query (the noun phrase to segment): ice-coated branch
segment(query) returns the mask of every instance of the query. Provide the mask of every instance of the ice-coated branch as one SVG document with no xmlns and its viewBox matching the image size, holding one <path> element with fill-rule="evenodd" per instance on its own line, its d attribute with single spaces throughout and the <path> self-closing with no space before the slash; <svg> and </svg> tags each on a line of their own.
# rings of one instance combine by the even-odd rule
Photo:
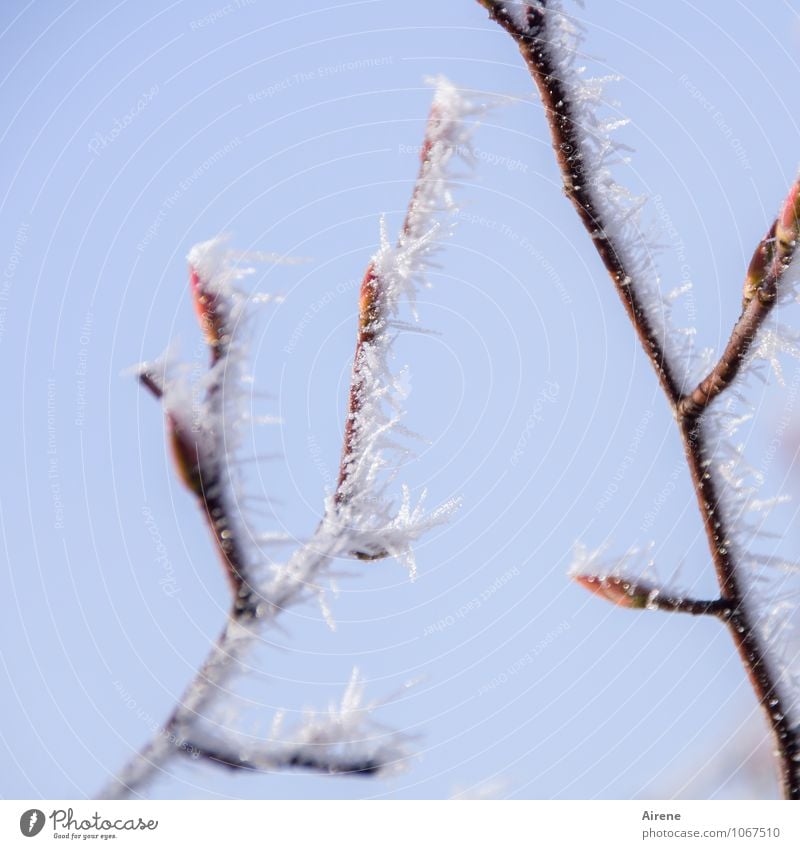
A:
<svg viewBox="0 0 800 849">
<path fill-rule="evenodd" d="M 181 754 L 231 767 L 237 759 L 255 769 L 279 769 L 280 765 L 339 773 L 359 771 L 343 767 L 370 764 L 364 774 L 375 774 L 389 765 L 380 758 L 389 753 L 394 763 L 398 753 L 379 747 L 365 754 L 357 749 L 340 759 L 335 745 L 343 743 L 331 732 L 324 751 L 307 740 L 306 749 L 288 747 L 233 749 L 226 740 L 209 746 L 198 742 L 198 726 L 209 708 L 230 698 L 230 684 L 240 670 L 243 656 L 259 642 L 259 633 L 289 607 L 320 591 L 318 576 L 335 557 L 346 554 L 351 541 L 326 516 L 311 539 L 296 550 L 285 564 L 274 564 L 266 577 L 246 543 L 248 537 L 237 508 L 237 483 L 232 466 L 236 441 L 235 425 L 240 419 L 243 345 L 240 341 L 248 300 L 232 283 L 248 270 L 237 267 L 234 254 L 224 249 L 222 240 L 215 239 L 194 247 L 189 255 L 190 283 L 197 314 L 210 351 L 210 367 L 198 386 L 190 387 L 168 358 L 142 365 L 139 380 L 163 405 L 177 475 L 196 499 L 208 524 L 233 591 L 233 602 L 226 627 L 159 732 L 129 761 L 102 792 L 102 798 L 123 798 L 139 795 L 154 776 L 163 771 L 172 757 Z"/>
<path fill-rule="evenodd" d="M 757 698 L 773 734 L 780 771 L 780 778 L 783 796 L 788 799 L 800 800 L 800 727 L 793 719 L 788 696 L 777 665 L 770 656 L 769 647 L 756 626 L 756 618 L 751 591 L 745 580 L 742 554 L 734 543 L 736 535 L 734 522 L 744 520 L 740 515 L 727 516 L 723 496 L 725 485 L 711 470 L 713 453 L 708 424 L 701 417 L 678 420 L 687 461 L 722 599 L 727 605 L 723 620 L 727 625 Z"/>
<path fill-rule="evenodd" d="M 353 553 L 362 560 L 406 555 L 405 533 L 414 538 L 420 521 L 438 523 L 454 505 L 445 505 L 424 521 L 420 502 L 413 508 L 406 492 L 402 509 L 392 516 L 384 511 L 385 489 L 378 480 L 387 467 L 387 456 L 406 453 L 397 439 L 402 433 L 403 404 L 407 391 L 391 369 L 392 347 L 399 328 L 396 318 L 404 297 L 414 306 L 416 290 L 427 285 L 427 267 L 456 208 L 450 189 L 454 161 L 469 155 L 472 130 L 466 119 L 484 111 L 442 77 L 435 79 L 436 90 L 420 150 L 420 166 L 397 242 L 391 246 L 382 221 L 380 247 L 367 266 L 360 289 L 357 336 L 338 479 L 332 506 L 336 519 L 354 535 Z M 375 522 L 375 505 L 386 520 L 383 526 Z"/>
<path fill-rule="evenodd" d="M 424 274 L 427 259 L 436 248 L 439 213 L 454 213 L 455 205 L 448 187 L 453 160 L 470 150 L 471 128 L 464 123 L 465 117 L 481 111 L 443 78 L 439 78 L 419 155 L 420 166 L 396 246 L 391 249 L 383 231 L 381 248 L 367 266 L 360 289 L 357 338 L 342 452 L 335 500 L 341 505 L 349 502 L 360 483 L 357 477 L 367 458 L 370 432 L 374 427 L 375 410 L 367 409 L 371 396 L 368 385 L 374 378 L 376 367 L 386 369 L 388 347 L 391 343 L 392 321 L 398 310 L 401 297 L 405 294 L 413 300 L 414 291 L 424 280 L 414 280 Z"/>
<path fill-rule="evenodd" d="M 477 0 L 515 41 L 537 87 L 544 109 L 566 196 L 572 203 L 620 297 L 643 347 L 670 402 L 674 403 L 681 397 L 681 383 L 667 351 L 666 311 L 656 287 L 646 247 L 631 247 L 642 240 L 637 221 L 639 202 L 612 180 L 608 167 L 608 159 L 617 150 L 608 133 L 623 122 L 608 122 L 599 118 L 594 107 L 600 95 L 598 80 L 582 80 L 573 65 L 578 41 L 575 25 L 565 17 L 557 0 L 542 0 L 532 3 L 504 0 Z"/>
<path fill-rule="evenodd" d="M 294 551 L 285 563 L 260 564 L 258 551 L 247 544 L 258 537 L 243 525 L 238 504 L 239 486 L 235 473 L 236 426 L 242 418 L 243 353 L 242 332 L 250 300 L 235 284 L 248 271 L 219 238 L 196 246 L 188 255 L 190 286 L 195 310 L 209 350 L 209 369 L 199 382 L 190 385 L 169 357 L 142 366 L 137 374 L 142 385 L 161 403 L 178 476 L 197 501 L 210 530 L 233 591 L 233 605 L 223 632 L 161 730 L 120 772 L 103 791 L 104 798 L 135 796 L 177 753 L 235 770 L 273 771 L 288 768 L 335 774 L 373 775 L 400 767 L 406 757 L 403 739 L 370 723 L 373 704 L 363 705 L 361 682 L 354 676 L 339 709 L 321 717 L 313 714 L 287 739 L 265 743 L 202 728 L 209 708 L 230 698 L 230 684 L 241 668 L 242 656 L 259 642 L 260 631 L 275 622 L 284 610 L 314 596 L 322 600 L 322 580 L 334 559 L 353 555 L 372 559 L 389 556 L 404 560 L 414 574 L 412 543 L 428 529 L 442 522 L 454 507 L 452 502 L 426 513 L 423 494 L 414 504 L 405 486 L 398 504 L 388 492 L 397 468 L 392 459 L 402 455 L 404 382 L 389 368 L 394 340 L 403 327 L 397 318 L 403 297 L 413 302 L 444 228 L 442 219 L 456 212 L 451 192 L 452 160 L 468 151 L 471 131 L 466 119 L 482 111 L 440 77 L 422 145 L 420 169 L 397 244 L 391 247 L 382 225 L 380 247 L 370 263 L 361 292 L 358 338 L 339 482 L 312 537 Z"/>
<path fill-rule="evenodd" d="M 193 759 L 200 758 L 228 768 L 248 771 L 273 772 L 283 769 L 299 769 L 333 775 L 385 775 L 403 768 L 408 756 L 405 737 L 396 733 L 387 733 L 370 719 L 375 705 L 363 703 L 363 685 L 355 669 L 340 703 L 321 714 L 308 712 L 301 723 L 287 733 L 282 732 L 283 716 L 276 717 L 269 740 L 255 740 L 238 735 L 221 735 L 215 730 L 190 739 L 180 749 L 181 753 Z"/>
<path fill-rule="evenodd" d="M 515 40 L 539 92 L 544 108 L 565 190 L 615 286 L 641 342 L 652 363 L 677 422 L 720 589 L 720 600 L 701 603 L 650 591 L 623 575 L 583 574 L 579 580 L 584 587 L 624 607 L 656 607 L 663 610 L 717 615 L 728 627 L 774 736 L 784 797 L 800 800 L 800 729 L 793 700 L 786 689 L 784 672 L 770 655 L 770 645 L 761 630 L 744 570 L 745 554 L 736 544 L 736 530 L 744 523 L 741 504 L 731 511 L 724 497 L 740 485 L 724 480 L 721 469 L 737 468 L 739 454 L 722 464 L 715 462 L 715 448 L 724 441 L 712 429 L 720 418 L 710 409 L 741 372 L 753 351 L 796 251 L 800 190 L 796 181 L 767 237 L 758 245 L 745 279 L 743 311 L 718 362 L 696 388 L 684 396 L 684 375 L 677 372 L 669 344 L 666 303 L 654 287 L 637 228 L 630 226 L 637 209 L 618 200 L 625 195 L 610 175 L 605 159 L 614 146 L 596 108 L 597 94 L 574 66 L 579 40 L 576 25 L 564 12 L 562 0 L 477 0 Z M 775 345 L 770 339 L 760 347 Z"/>
</svg>

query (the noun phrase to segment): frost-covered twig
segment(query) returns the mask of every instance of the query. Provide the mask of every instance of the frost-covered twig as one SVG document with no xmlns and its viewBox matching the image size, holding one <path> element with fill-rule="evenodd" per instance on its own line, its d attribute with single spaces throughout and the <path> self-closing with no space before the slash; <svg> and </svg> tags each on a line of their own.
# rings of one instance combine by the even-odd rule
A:
<svg viewBox="0 0 800 849">
<path fill-rule="evenodd" d="M 650 609 L 668 612 L 681 612 L 696 616 L 701 615 L 723 616 L 729 607 L 723 599 L 700 600 L 678 595 L 669 595 L 659 588 L 633 583 L 621 577 L 586 575 L 574 577 L 576 582 L 591 592 L 618 606 L 636 609 Z"/>
<path fill-rule="evenodd" d="M 798 237 L 798 217 L 800 213 L 800 181 L 796 181 L 792 186 L 779 215 L 754 253 L 743 285 L 743 309 L 719 361 L 697 387 L 678 402 L 677 411 L 681 419 L 690 420 L 696 417 L 733 382 L 745 361 L 758 333 L 776 302 L 781 282 L 794 259 Z"/>
<path fill-rule="evenodd" d="M 332 706 L 328 712 L 321 714 L 308 712 L 301 724 L 287 734 L 282 730 L 283 718 L 280 713 L 274 722 L 270 740 L 256 742 L 241 735 L 228 735 L 221 739 L 218 734 L 207 735 L 201 732 L 179 749 L 190 758 L 202 758 L 230 769 L 273 772 L 283 769 L 299 769 L 333 775 L 346 774 L 364 776 L 387 773 L 395 766 L 401 767 L 407 756 L 403 738 L 397 734 L 388 735 L 370 720 L 375 705 L 363 703 L 363 685 L 356 669 L 339 705 Z"/>
<path fill-rule="evenodd" d="M 227 458 L 233 454 L 236 438 L 234 427 L 239 421 L 238 411 L 232 408 L 241 400 L 235 384 L 242 380 L 243 356 L 236 325 L 246 320 L 247 299 L 234 284 L 250 270 L 239 266 L 219 238 L 195 246 L 188 256 L 190 285 L 195 310 L 209 350 L 210 365 L 199 386 L 189 386 L 184 376 L 169 373 L 176 367 L 167 356 L 158 363 L 144 364 L 139 373 L 139 381 L 163 404 L 168 434 L 177 470 L 183 482 L 196 498 L 210 530 L 233 592 L 235 610 L 240 613 L 255 613 L 257 600 L 255 575 L 251 575 L 244 530 L 239 522 L 234 488 Z"/>
<path fill-rule="evenodd" d="M 582 78 L 574 63 L 579 42 L 576 23 L 565 14 L 561 0 L 477 0 L 516 41 L 541 96 L 565 190 L 614 283 L 644 349 L 653 364 L 680 431 L 720 590 L 719 600 L 698 602 L 651 589 L 645 594 L 635 579 L 625 574 L 583 573 L 578 580 L 587 588 L 625 607 L 650 607 L 718 616 L 727 624 L 776 742 L 784 797 L 800 800 L 800 721 L 795 701 L 785 686 L 786 672 L 776 660 L 768 631 L 759 620 L 753 594 L 744 577 L 745 564 L 755 556 L 735 544 L 736 531 L 744 524 L 740 478 L 741 456 L 735 449 L 728 460 L 716 462 L 715 447 L 724 443 L 719 434 L 720 416 L 710 409 L 741 372 L 759 339 L 795 253 L 800 209 L 800 190 L 795 182 L 776 221 L 755 252 L 745 282 L 743 312 L 718 363 L 695 389 L 684 395 L 687 376 L 678 366 L 678 358 L 670 349 L 667 302 L 658 291 L 634 221 L 638 208 L 610 176 L 606 157 L 615 148 L 608 136 L 609 127 L 594 108 L 599 98 L 595 84 Z M 774 358 L 775 345 L 787 349 L 786 342 L 768 337 L 759 344 Z M 734 481 L 725 480 L 725 469 L 735 469 Z M 722 498 L 732 492 L 733 507 Z"/>
<path fill-rule="evenodd" d="M 373 408 L 384 399 L 374 399 L 368 385 L 378 370 L 387 371 L 387 350 L 391 342 L 391 323 L 397 312 L 401 298 L 405 294 L 412 298 L 427 259 L 436 247 L 437 217 L 441 211 L 454 212 L 455 206 L 448 187 L 452 160 L 469 148 L 471 130 L 464 122 L 464 117 L 480 111 L 444 79 L 439 79 L 420 151 L 420 167 L 396 246 L 392 248 L 382 228 L 380 251 L 370 260 L 360 287 L 358 329 L 343 447 L 335 499 L 341 505 L 349 502 L 361 485 L 366 457 L 369 452 L 368 436 L 374 429 L 374 419 L 382 414 Z"/>
<path fill-rule="evenodd" d="M 681 381 L 668 357 L 664 305 L 657 293 L 647 255 L 630 248 L 636 240 L 636 215 L 640 203 L 611 179 L 608 164 L 616 149 L 609 136 L 610 124 L 598 119 L 592 105 L 598 96 L 597 88 L 578 82 L 574 62 L 572 23 L 561 14 L 560 4 L 543 0 L 534 3 L 477 0 L 514 39 L 537 87 L 544 107 L 566 195 L 572 203 L 598 254 L 610 276 L 644 348 L 670 401 L 675 402 L 681 395 Z"/>
<path fill-rule="evenodd" d="M 340 481 L 314 534 L 282 564 L 264 564 L 248 542 L 258 537 L 245 527 L 238 508 L 240 489 L 236 474 L 237 425 L 241 420 L 244 349 L 241 339 L 250 300 L 235 284 L 248 271 L 218 238 L 194 247 L 188 257 L 193 302 L 210 352 L 210 367 L 199 383 L 191 386 L 169 357 L 140 367 L 139 380 L 162 404 L 178 474 L 197 501 L 208 524 L 232 588 L 233 603 L 225 629 L 161 730 L 120 772 L 102 793 L 106 799 L 137 795 L 172 756 L 180 754 L 228 768 L 265 771 L 289 768 L 334 774 L 381 775 L 402 765 L 406 755 L 403 737 L 376 727 L 370 718 L 374 704 L 363 705 L 360 680 L 353 678 L 339 709 L 321 717 L 313 713 L 286 739 L 256 741 L 203 725 L 208 709 L 227 699 L 245 653 L 258 644 L 260 631 L 274 622 L 286 608 L 315 596 L 322 601 L 321 581 L 333 560 L 354 554 L 371 558 L 393 556 L 406 561 L 413 573 L 412 543 L 424 532 L 443 521 L 454 506 L 452 502 L 426 513 L 423 496 L 414 504 L 406 487 L 398 504 L 387 491 L 396 470 L 391 456 L 401 450 L 404 383 L 390 368 L 393 341 L 402 326 L 396 320 L 403 295 L 413 303 L 415 288 L 425 284 L 425 270 L 442 228 L 442 213 L 451 216 L 455 208 L 450 192 L 453 158 L 469 149 L 470 128 L 464 120 L 480 111 L 447 81 L 439 78 L 422 148 L 422 163 L 397 245 L 392 249 L 382 228 L 381 247 L 371 262 L 361 294 L 358 337 Z"/>
<path fill-rule="evenodd" d="M 338 480 L 333 505 L 341 522 L 351 527 L 368 544 L 354 547 L 354 554 L 363 559 L 375 559 L 400 553 L 396 542 L 402 535 L 381 533 L 391 543 L 387 548 L 364 534 L 362 515 L 365 510 L 374 512 L 374 501 L 384 495 L 376 489 L 375 482 L 386 465 L 385 452 L 399 448 L 394 441 L 400 429 L 403 403 L 406 391 L 390 368 L 391 348 L 397 332 L 395 321 L 402 299 L 407 297 L 413 308 L 415 291 L 426 284 L 425 273 L 431 255 L 436 251 L 441 234 L 441 213 L 453 214 L 455 206 L 449 187 L 453 160 L 469 152 L 472 129 L 463 119 L 483 111 L 443 78 L 439 78 L 420 152 L 420 167 L 396 245 L 391 246 L 382 223 L 380 248 L 368 265 L 360 287 L 358 329 Z M 450 509 L 450 505 L 440 509 L 440 518 Z M 364 498 L 373 500 L 372 507 Z"/>
<path fill-rule="evenodd" d="M 653 572 L 654 565 L 650 556 L 652 545 L 645 549 L 633 547 L 620 556 L 610 559 L 606 555 L 606 546 L 591 551 L 579 543 L 575 548 L 573 563 L 568 573 L 575 582 L 590 592 L 617 606 L 632 609 L 646 609 L 687 613 L 691 615 L 707 615 L 725 618 L 731 615 L 730 604 L 725 599 L 704 600 L 694 599 L 679 591 L 666 588 Z"/>
</svg>

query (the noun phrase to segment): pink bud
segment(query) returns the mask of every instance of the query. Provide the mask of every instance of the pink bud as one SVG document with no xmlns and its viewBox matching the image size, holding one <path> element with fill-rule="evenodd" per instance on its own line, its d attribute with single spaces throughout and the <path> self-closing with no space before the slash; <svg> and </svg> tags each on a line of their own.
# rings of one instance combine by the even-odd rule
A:
<svg viewBox="0 0 800 849">
<path fill-rule="evenodd" d="M 590 575 L 578 575 L 573 579 L 579 584 L 591 592 L 618 606 L 636 609 L 646 608 L 653 590 L 651 587 L 634 584 L 621 578 L 610 576 L 603 577 Z"/>
<path fill-rule="evenodd" d="M 776 224 L 776 237 L 781 245 L 793 245 L 798 239 L 798 219 L 800 215 L 800 183 L 794 182 L 785 200 Z"/>
<path fill-rule="evenodd" d="M 743 298 L 745 302 L 750 301 L 757 294 L 758 288 L 766 278 L 772 258 L 772 251 L 769 241 L 772 237 L 774 233 L 770 232 L 765 240 L 761 242 L 754 253 L 749 266 L 743 289 Z"/>
</svg>

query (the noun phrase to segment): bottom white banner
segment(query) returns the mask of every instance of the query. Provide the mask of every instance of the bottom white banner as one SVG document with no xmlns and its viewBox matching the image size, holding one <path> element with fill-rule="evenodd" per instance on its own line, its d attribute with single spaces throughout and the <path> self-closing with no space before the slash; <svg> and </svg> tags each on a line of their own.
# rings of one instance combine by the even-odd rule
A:
<svg viewBox="0 0 800 849">
<path fill-rule="evenodd" d="M 113 845 L 158 847 L 231 846 L 230 841 L 259 839 L 265 845 L 309 847 L 411 849 L 445 846 L 515 849 L 519 847 L 594 847 L 673 846 L 698 847 L 705 846 L 800 847 L 800 807 L 784 802 L 505 801 L 140 801 L 118 802 L 22 800 L 0 802 L 0 846 L 35 846 L 37 842 L 114 841 Z"/>
</svg>

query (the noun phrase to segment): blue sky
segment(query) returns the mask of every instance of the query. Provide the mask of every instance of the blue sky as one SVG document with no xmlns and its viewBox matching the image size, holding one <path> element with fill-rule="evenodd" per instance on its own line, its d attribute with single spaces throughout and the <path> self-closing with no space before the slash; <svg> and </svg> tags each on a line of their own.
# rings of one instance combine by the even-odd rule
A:
<svg viewBox="0 0 800 849">
<path fill-rule="evenodd" d="M 395 563 L 359 564 L 332 604 L 339 628 L 332 634 L 313 605 L 291 612 L 258 659 L 259 674 L 245 684 L 267 726 L 276 707 L 327 706 L 358 665 L 375 697 L 398 695 L 381 709 L 380 719 L 413 735 L 418 757 L 403 776 L 380 782 L 291 775 L 231 776 L 203 766 L 179 765 L 151 788 L 163 797 L 440 798 L 482 787 L 516 798 L 658 797 L 680 792 L 709 763 L 725 762 L 696 792 L 724 796 L 744 791 L 724 773 L 747 758 L 761 735 L 756 706 L 728 636 L 715 622 L 614 609 L 573 586 L 565 576 L 576 540 L 620 550 L 652 540 L 660 574 L 711 595 L 713 579 L 672 419 L 605 274 L 561 192 L 541 108 L 513 43 L 469 0 L 303 4 L 300 13 L 265 0 L 48 4 L 3 4 L 0 69 L 6 119 L 0 131 L 0 220 L 3 485 L 0 490 L 2 682 L 0 795 L 63 798 L 90 796 L 165 717 L 225 619 L 226 587 L 195 506 L 172 475 L 159 410 L 124 371 L 177 339 L 187 360 L 201 348 L 186 288 L 185 255 L 193 243 L 227 231 L 238 248 L 309 257 L 308 264 L 262 266 L 253 286 L 286 296 L 282 305 L 265 307 L 253 328 L 254 409 L 282 417 L 285 424 L 248 433 L 254 456 L 282 452 L 281 459 L 251 466 L 254 524 L 303 537 L 313 529 L 336 472 L 355 327 L 356 285 L 377 242 L 380 213 L 396 228 L 408 197 L 430 97 L 424 77 L 441 72 L 461 86 L 513 98 L 489 114 L 475 135 L 476 163 L 459 181 L 460 223 L 419 303 L 422 325 L 436 333 L 401 338 L 398 357 L 412 368 L 407 424 L 427 438 L 401 475 L 417 493 L 427 486 L 432 503 L 462 497 L 461 512 L 419 544 L 416 583 Z M 666 288 L 691 278 L 699 345 L 720 345 L 738 313 L 744 268 L 798 167 L 797 53 L 800 22 L 790 3 L 730 3 L 718 19 L 697 4 L 588 2 L 581 10 L 593 70 L 623 77 L 609 89 L 631 122 L 619 135 L 636 152 L 617 177 L 647 195 Z M 792 462 L 799 433 L 783 392 L 754 387 L 758 418 L 749 438 L 769 483 L 786 494 L 800 489 Z M 798 541 L 793 506 L 775 520 L 789 547 Z"/>
</svg>

